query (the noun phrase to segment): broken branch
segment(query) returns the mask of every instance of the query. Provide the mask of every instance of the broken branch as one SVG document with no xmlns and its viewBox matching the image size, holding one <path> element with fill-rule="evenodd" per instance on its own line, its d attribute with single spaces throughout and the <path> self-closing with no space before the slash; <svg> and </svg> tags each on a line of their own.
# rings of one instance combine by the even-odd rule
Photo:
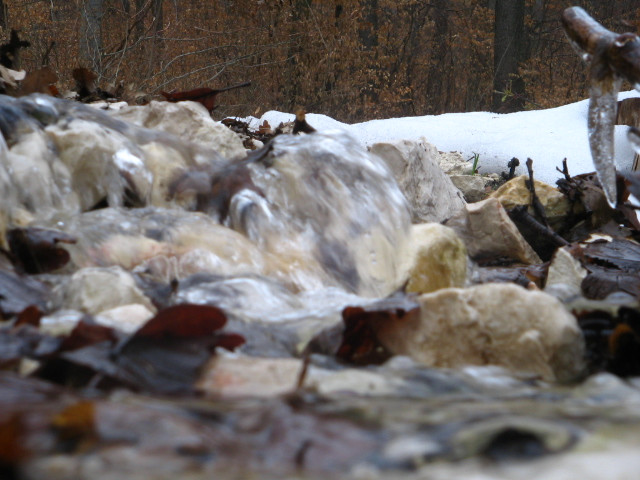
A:
<svg viewBox="0 0 640 480">
<path fill-rule="evenodd" d="M 640 38 L 632 33 L 626 33 L 618 34 L 607 29 L 600 24 L 579 7 L 571 7 L 564 10 L 561 19 L 565 32 L 574 45 L 590 56 L 602 56 L 606 63 L 614 72 L 623 77 L 634 85 L 640 83 Z"/>
</svg>

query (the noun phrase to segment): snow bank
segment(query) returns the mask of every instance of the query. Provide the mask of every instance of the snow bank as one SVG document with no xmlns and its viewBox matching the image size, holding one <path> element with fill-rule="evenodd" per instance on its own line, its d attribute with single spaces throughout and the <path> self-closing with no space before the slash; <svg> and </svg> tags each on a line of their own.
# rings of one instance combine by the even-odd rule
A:
<svg viewBox="0 0 640 480">
<path fill-rule="evenodd" d="M 587 136 L 587 121 L 588 99 L 556 108 L 502 114 L 483 112 L 457 113 L 377 120 L 354 124 L 341 123 L 325 115 L 307 114 L 307 122 L 320 131 L 339 128 L 349 131 L 365 146 L 396 139 L 418 139 L 423 137 L 442 151 L 460 151 L 465 158 L 471 158 L 475 153 L 479 154 L 480 172 L 485 173 L 506 171 L 508 161 L 513 157 L 519 158 L 522 163 L 516 173 L 526 173 L 525 161 L 529 157 L 534 160 L 534 173 L 536 178 L 552 185 L 562 176 L 555 168 L 561 168 L 563 159 L 567 158 L 569 170 L 572 175 L 594 171 Z M 616 165 L 619 170 L 626 171 L 631 168 L 634 153 L 626 138 L 627 126 L 617 126 L 615 134 Z M 259 119 L 251 119 L 251 125 L 256 127 L 266 119 L 272 127 L 294 120 L 294 115 L 269 110 Z M 640 91 L 620 92 L 619 99 L 640 96 Z"/>
</svg>

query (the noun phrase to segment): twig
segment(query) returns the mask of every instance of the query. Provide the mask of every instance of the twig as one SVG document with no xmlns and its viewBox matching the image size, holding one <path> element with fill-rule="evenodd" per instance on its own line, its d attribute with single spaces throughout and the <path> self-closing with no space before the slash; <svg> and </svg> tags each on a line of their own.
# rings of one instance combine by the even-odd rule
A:
<svg viewBox="0 0 640 480">
<path fill-rule="evenodd" d="M 509 167 L 509 172 L 506 180 L 510 180 L 514 178 L 515 174 L 516 167 L 520 165 L 520 162 L 518 158 L 514 157 L 508 162 L 507 166 Z"/>
<path fill-rule="evenodd" d="M 532 169 L 533 161 L 531 158 L 528 158 L 526 162 L 527 170 L 528 170 L 529 180 L 525 182 L 530 192 L 530 205 L 533 209 L 535 213 L 543 222 L 546 227 L 549 228 L 549 224 L 546 215 L 544 207 L 540 201 L 536 193 L 535 188 L 535 184 L 533 174 L 533 167 Z"/>
<path fill-rule="evenodd" d="M 303 356 L 303 361 L 302 366 L 299 372 L 294 392 L 298 392 L 303 388 L 307 375 L 310 362 L 311 353 L 309 349 L 305 349 Z"/>
<path fill-rule="evenodd" d="M 571 177 L 568 170 L 567 162 L 567 158 L 564 158 L 562 164 L 563 162 L 563 168 L 561 171 L 557 166 L 556 169 L 559 173 L 562 173 L 567 181 L 571 181 Z"/>
<path fill-rule="evenodd" d="M 535 219 L 527 210 L 527 206 L 521 205 L 509 210 L 510 215 L 514 221 L 519 222 L 528 227 L 536 233 L 547 240 L 554 245 L 559 247 L 569 245 L 569 242 L 556 233 L 549 227 L 542 224 Z"/>
</svg>

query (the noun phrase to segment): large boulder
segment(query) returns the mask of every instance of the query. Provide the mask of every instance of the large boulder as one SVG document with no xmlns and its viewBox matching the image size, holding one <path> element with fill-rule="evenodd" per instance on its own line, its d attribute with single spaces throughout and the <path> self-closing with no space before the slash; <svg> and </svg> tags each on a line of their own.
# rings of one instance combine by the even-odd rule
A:
<svg viewBox="0 0 640 480">
<path fill-rule="evenodd" d="M 411 207 L 412 213 L 412 222 L 417 223 L 440 222 L 450 217 L 464 207 L 465 201 L 462 194 L 453 184 L 449 178 L 440 167 L 438 162 L 440 156 L 436 148 L 424 140 L 397 140 L 388 142 L 374 144 L 370 147 L 370 151 L 384 159 L 392 172 Z"/>
<path fill-rule="evenodd" d="M 530 291 L 513 284 L 493 284 L 489 283 L 464 289 L 452 288 L 439 290 L 419 297 L 420 313 L 398 322 L 381 322 L 377 327 L 378 338 L 389 350 L 397 354 L 407 355 L 429 366 L 455 368 L 467 365 L 498 365 L 520 373 L 537 375 L 547 380 L 570 381 L 580 376 L 584 370 L 584 340 L 576 320 L 556 298 L 539 291 Z"/>
</svg>

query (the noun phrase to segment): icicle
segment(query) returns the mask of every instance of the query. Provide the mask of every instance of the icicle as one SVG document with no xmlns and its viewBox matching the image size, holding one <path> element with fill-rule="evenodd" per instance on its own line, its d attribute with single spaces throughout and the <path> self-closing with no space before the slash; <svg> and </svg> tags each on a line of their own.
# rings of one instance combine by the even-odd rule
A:
<svg viewBox="0 0 640 480">
<path fill-rule="evenodd" d="M 612 207 L 616 205 L 616 172 L 614 158 L 614 133 L 617 109 L 617 96 L 622 80 L 615 78 L 608 78 L 603 81 L 592 80 L 589 105 L 588 122 L 589 143 L 596 172 L 608 202 Z"/>
</svg>

